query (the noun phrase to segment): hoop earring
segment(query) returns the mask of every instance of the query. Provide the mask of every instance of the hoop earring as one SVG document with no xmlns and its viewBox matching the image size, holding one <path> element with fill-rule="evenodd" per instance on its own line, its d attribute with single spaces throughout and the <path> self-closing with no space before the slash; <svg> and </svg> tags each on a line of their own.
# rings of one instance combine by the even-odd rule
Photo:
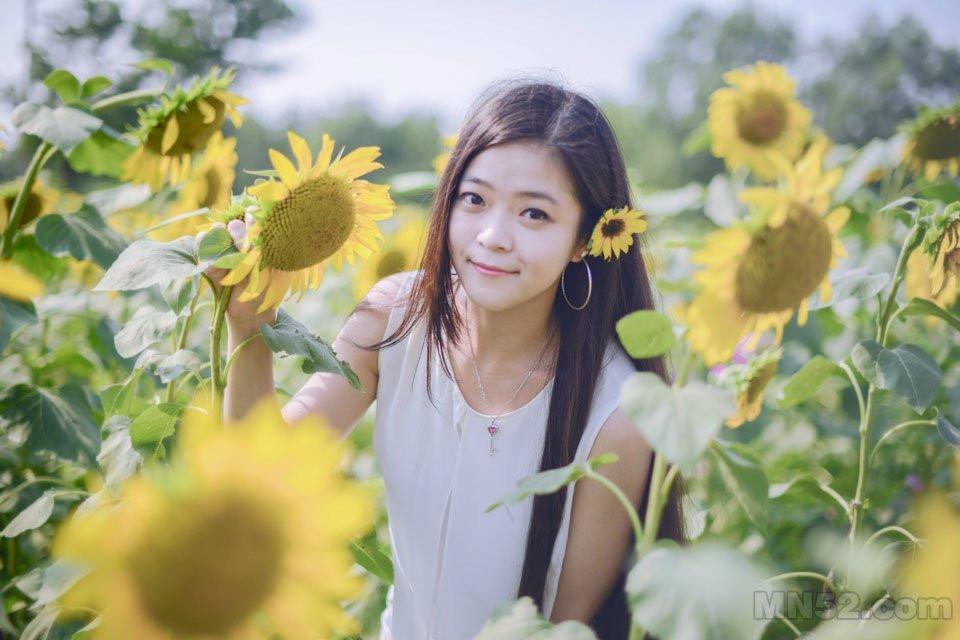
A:
<svg viewBox="0 0 960 640">
<path fill-rule="evenodd" d="M 592 294 L 592 274 L 589 265 L 585 258 L 581 262 L 584 264 L 587 270 L 588 280 L 588 291 L 586 299 L 580 307 L 574 305 L 570 302 L 565 290 L 565 281 L 566 266 L 564 269 L 561 276 L 561 288 L 564 297 L 570 307 L 575 310 L 581 310 L 586 307 Z"/>
</svg>

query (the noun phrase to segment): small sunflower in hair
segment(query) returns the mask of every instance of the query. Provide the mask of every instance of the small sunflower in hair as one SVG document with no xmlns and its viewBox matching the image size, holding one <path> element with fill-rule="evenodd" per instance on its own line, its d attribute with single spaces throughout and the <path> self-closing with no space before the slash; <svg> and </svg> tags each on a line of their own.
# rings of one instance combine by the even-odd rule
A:
<svg viewBox="0 0 960 640">
<path fill-rule="evenodd" d="M 191 88 L 185 90 L 179 86 L 172 94 L 162 96 L 160 106 L 139 111 L 139 126 L 132 134 L 141 144 L 124 162 L 122 179 L 149 185 L 155 192 L 168 182 L 173 186 L 188 177 L 192 155 L 204 149 L 214 134 L 220 131 L 227 115 L 237 127 L 242 126 L 242 118 L 235 108 L 248 100 L 227 91 L 236 74 L 232 68 L 222 73 L 215 67 L 205 78 L 195 80 Z"/>
<path fill-rule="evenodd" d="M 646 213 L 626 206 L 619 209 L 607 209 L 602 215 L 593 230 L 588 248 L 589 255 L 602 256 L 608 261 L 612 258 L 619 258 L 619 254 L 627 252 L 633 243 L 633 234 L 644 232 L 647 228 L 647 222 L 641 218 Z"/>
</svg>

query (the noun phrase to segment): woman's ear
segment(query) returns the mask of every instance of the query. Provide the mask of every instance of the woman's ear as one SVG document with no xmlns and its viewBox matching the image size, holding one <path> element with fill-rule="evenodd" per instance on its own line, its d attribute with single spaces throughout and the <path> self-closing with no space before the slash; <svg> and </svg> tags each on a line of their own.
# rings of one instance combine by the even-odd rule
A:
<svg viewBox="0 0 960 640">
<path fill-rule="evenodd" d="M 571 258 L 571 262 L 578 262 L 582 260 L 586 257 L 587 253 L 587 242 L 579 242 L 576 246 L 573 254 Z"/>
</svg>

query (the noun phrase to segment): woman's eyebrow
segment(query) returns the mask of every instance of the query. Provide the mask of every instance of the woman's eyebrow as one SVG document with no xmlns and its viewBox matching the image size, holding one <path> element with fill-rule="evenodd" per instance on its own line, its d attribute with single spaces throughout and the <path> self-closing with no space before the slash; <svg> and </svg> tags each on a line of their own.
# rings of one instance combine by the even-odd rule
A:
<svg viewBox="0 0 960 640">
<path fill-rule="evenodd" d="M 515 192 L 514 195 L 522 196 L 530 198 L 537 198 L 545 200 L 556 206 L 559 206 L 559 202 L 549 194 L 544 192 L 524 190 Z M 463 179 L 463 182 L 472 182 L 483 186 L 493 191 L 495 191 L 494 187 L 488 182 L 480 178 L 473 176 L 468 176 Z"/>
</svg>

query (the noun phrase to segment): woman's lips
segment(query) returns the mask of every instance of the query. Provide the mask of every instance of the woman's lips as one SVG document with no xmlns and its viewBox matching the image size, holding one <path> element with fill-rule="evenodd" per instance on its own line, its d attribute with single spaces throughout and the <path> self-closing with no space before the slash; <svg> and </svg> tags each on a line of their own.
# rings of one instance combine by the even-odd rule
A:
<svg viewBox="0 0 960 640">
<path fill-rule="evenodd" d="M 478 272 L 483 275 L 492 277 L 503 276 L 516 275 L 512 272 L 504 271 L 485 267 L 478 263 L 470 261 L 471 263 Z"/>
</svg>

